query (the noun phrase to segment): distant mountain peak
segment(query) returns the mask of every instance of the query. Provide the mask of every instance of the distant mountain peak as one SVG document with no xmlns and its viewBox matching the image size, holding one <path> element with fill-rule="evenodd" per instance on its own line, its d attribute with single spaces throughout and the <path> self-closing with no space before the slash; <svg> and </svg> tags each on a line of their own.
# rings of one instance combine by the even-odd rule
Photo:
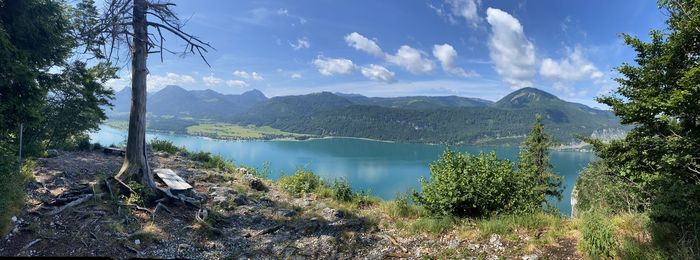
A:
<svg viewBox="0 0 700 260">
<path fill-rule="evenodd" d="M 499 107 L 516 108 L 526 107 L 546 102 L 555 101 L 561 101 L 558 97 L 545 91 L 535 88 L 527 87 L 516 90 L 497 101 L 495 105 Z"/>
</svg>

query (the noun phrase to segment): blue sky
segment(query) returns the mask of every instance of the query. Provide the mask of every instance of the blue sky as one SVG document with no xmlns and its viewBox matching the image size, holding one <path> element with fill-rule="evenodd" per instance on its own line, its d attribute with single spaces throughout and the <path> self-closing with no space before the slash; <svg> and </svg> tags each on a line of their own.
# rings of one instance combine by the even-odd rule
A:
<svg viewBox="0 0 700 260">
<path fill-rule="evenodd" d="M 523 87 L 537 87 L 568 100 L 599 107 L 592 98 L 615 87 L 614 68 L 625 62 L 633 62 L 634 52 L 621 41 L 618 33 L 626 33 L 646 38 L 651 28 L 663 28 L 665 17 L 654 1 L 553 1 L 420 0 L 286 1 L 175 1 L 177 14 L 188 21 L 184 29 L 211 43 L 215 49 L 206 55 L 210 68 L 196 56 L 166 55 L 163 63 L 157 55 L 151 55 L 149 62 L 149 91 L 154 91 L 172 83 L 190 89 L 212 89 L 224 93 L 239 93 L 252 89 L 259 89 L 269 96 L 300 94 L 323 91 L 357 93 L 369 96 L 456 95 L 496 100 L 516 89 Z M 116 90 L 128 85 L 129 71 L 124 68 L 121 79 L 109 82 Z M 179 42 L 171 38 L 167 45 L 172 48 L 180 47 Z"/>
</svg>

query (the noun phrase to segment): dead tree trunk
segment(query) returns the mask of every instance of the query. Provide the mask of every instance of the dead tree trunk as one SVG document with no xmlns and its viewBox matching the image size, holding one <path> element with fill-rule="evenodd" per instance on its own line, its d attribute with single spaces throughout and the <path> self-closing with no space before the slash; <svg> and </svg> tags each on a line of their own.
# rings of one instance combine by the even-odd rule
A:
<svg viewBox="0 0 700 260">
<path fill-rule="evenodd" d="M 123 164 L 116 178 L 125 181 L 132 180 L 152 189 L 156 188 L 153 176 L 150 171 L 147 158 L 145 134 L 146 130 L 146 105 L 147 73 L 148 39 L 146 14 L 147 6 L 147 0 L 134 0 L 133 7 L 133 22 L 132 61 L 131 67 L 132 73 L 132 95 L 128 134 L 126 156 Z"/>
</svg>

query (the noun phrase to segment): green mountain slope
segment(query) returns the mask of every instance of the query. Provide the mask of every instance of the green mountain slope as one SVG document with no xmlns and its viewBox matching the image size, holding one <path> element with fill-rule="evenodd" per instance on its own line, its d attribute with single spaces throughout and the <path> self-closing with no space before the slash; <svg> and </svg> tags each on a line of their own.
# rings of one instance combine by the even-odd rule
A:
<svg viewBox="0 0 700 260">
<path fill-rule="evenodd" d="M 532 88 L 525 88 L 512 93 L 497 102 L 487 106 L 474 107 L 460 106 L 435 106 L 423 109 L 412 107 L 396 108 L 384 106 L 366 105 L 369 101 L 358 101 L 359 97 L 346 98 L 326 92 L 307 95 L 274 98 L 255 106 L 246 113 L 236 118 L 236 123 L 265 125 L 291 132 L 321 135 L 358 137 L 397 141 L 422 142 L 517 144 L 528 131 L 537 113 L 543 115 L 547 129 L 560 142 L 574 141 L 576 135 L 590 136 L 594 131 L 598 130 L 621 127 L 616 117 L 608 111 L 592 109 L 584 105 L 564 101 L 546 92 Z"/>
<path fill-rule="evenodd" d="M 362 105 L 372 105 L 393 108 L 418 109 L 431 109 L 447 107 L 483 107 L 491 105 L 493 102 L 491 101 L 475 98 L 452 96 L 418 96 L 396 97 L 385 98 L 381 97 L 369 97 L 353 94 L 336 93 L 336 95 L 343 97 L 355 104 Z"/>
</svg>

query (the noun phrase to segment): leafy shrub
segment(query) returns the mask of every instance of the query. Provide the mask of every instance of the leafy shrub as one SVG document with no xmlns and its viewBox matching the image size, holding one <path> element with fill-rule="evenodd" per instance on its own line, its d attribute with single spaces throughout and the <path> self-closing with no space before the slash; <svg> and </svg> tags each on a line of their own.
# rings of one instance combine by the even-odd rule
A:
<svg viewBox="0 0 700 260">
<path fill-rule="evenodd" d="M 92 149 L 92 145 L 88 136 L 84 135 L 81 135 L 81 136 L 77 138 L 77 149 L 83 151 L 88 151 Z"/>
<path fill-rule="evenodd" d="M 519 202 L 517 191 L 525 188 L 514 171 L 510 161 L 497 159 L 494 151 L 488 154 L 481 153 L 478 157 L 465 153 L 460 153 L 447 149 L 438 160 L 430 164 L 431 177 L 429 182 L 421 178 L 422 194 L 414 193 L 415 201 L 426 208 L 432 215 L 443 216 L 449 215 L 458 217 L 473 216 L 487 216 L 495 213 L 515 211 L 515 207 L 524 203 Z"/>
<path fill-rule="evenodd" d="M 92 146 L 92 149 L 95 150 L 101 150 L 103 148 L 101 144 L 98 141 L 96 144 L 95 142 Z"/>
<path fill-rule="evenodd" d="M 283 189 L 291 193 L 296 195 L 313 192 L 320 187 L 324 185 L 320 177 L 316 175 L 312 172 L 308 170 L 302 169 L 297 169 L 294 175 L 288 176 L 284 176 L 279 179 L 279 183 Z"/>
<path fill-rule="evenodd" d="M 603 160 L 599 160 L 590 163 L 579 175 L 575 184 L 577 202 L 574 209 L 579 212 L 585 212 L 597 208 L 613 213 L 635 212 L 649 204 L 641 195 L 642 191 L 636 186 L 618 176 L 612 168 Z"/>
<path fill-rule="evenodd" d="M 202 162 L 203 167 L 211 169 L 217 169 L 223 171 L 228 171 L 230 172 L 235 170 L 235 165 L 221 156 L 222 155 L 211 155 L 211 153 L 205 152 L 197 152 L 190 154 L 190 158 L 195 161 Z"/>
<path fill-rule="evenodd" d="M 615 239 L 615 232 L 614 227 L 605 214 L 598 212 L 592 212 L 585 215 L 583 219 L 581 248 L 583 252 L 593 259 L 606 258 L 610 258 L 614 256 L 617 249 L 617 245 Z"/>
<path fill-rule="evenodd" d="M 172 142 L 165 140 L 161 140 L 156 138 L 150 141 L 151 148 L 155 151 L 165 152 L 169 154 L 176 154 L 179 152 L 184 152 L 185 150 L 184 148 L 176 146 Z"/>
<path fill-rule="evenodd" d="M 343 179 L 336 179 L 332 185 L 331 186 L 333 197 L 334 200 L 344 202 L 348 202 L 352 201 L 355 197 L 355 195 L 351 188 L 349 183 L 347 180 Z"/>
<path fill-rule="evenodd" d="M 0 234 L 7 232 L 10 226 L 10 221 L 11 217 L 19 213 L 24 204 L 26 193 L 24 189 L 28 181 L 31 180 L 32 173 L 37 164 L 33 161 L 25 161 L 21 173 L 17 173 L 17 164 L 11 162 L 11 160 L 7 157 L 0 156 L 0 175 L 2 179 L 0 183 Z"/>
</svg>

